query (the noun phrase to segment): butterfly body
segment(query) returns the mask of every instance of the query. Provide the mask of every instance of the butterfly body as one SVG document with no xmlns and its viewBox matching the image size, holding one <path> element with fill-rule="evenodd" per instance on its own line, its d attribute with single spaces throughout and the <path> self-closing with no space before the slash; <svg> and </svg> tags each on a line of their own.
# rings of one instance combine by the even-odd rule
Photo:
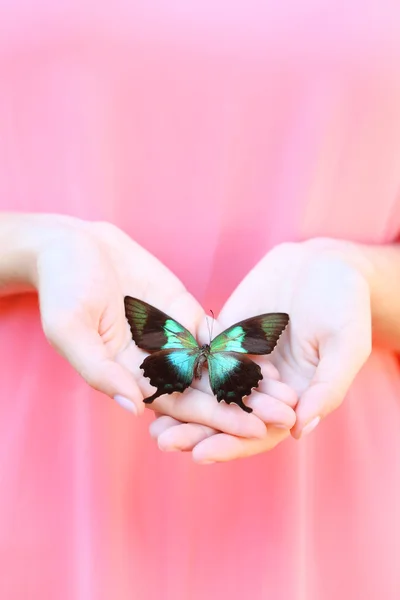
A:
<svg viewBox="0 0 400 600">
<path fill-rule="evenodd" d="M 195 363 L 194 368 L 194 374 L 197 379 L 201 379 L 202 375 L 202 370 L 204 363 L 206 363 L 210 353 L 210 345 L 208 344 L 204 344 L 200 347 L 200 351 Z"/>
<path fill-rule="evenodd" d="M 220 334 L 208 344 L 199 345 L 191 333 L 179 323 L 158 309 L 138 299 L 126 296 L 124 300 L 126 316 L 130 326 L 133 339 L 138 347 L 150 353 L 140 366 L 144 372 L 144 376 L 149 378 L 151 385 L 157 388 L 155 393 L 143 401 L 150 404 L 160 395 L 183 391 L 190 386 L 194 378 L 201 379 L 203 367 L 207 362 L 211 388 L 218 401 L 238 404 L 246 413 L 253 410 L 243 403 L 243 397 L 248 396 L 263 377 L 260 366 L 249 358 L 246 354 L 268 354 L 273 350 L 289 319 L 287 313 L 270 313 L 250 318 L 235 324 Z"/>
</svg>

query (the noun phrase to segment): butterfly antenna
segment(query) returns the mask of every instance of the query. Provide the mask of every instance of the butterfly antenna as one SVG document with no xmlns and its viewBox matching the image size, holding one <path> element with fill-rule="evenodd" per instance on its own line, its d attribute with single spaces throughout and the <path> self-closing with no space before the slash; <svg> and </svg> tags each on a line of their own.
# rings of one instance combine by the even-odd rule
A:
<svg viewBox="0 0 400 600">
<path fill-rule="evenodd" d="M 210 343 L 211 343 L 212 339 L 213 324 L 214 324 L 215 317 L 213 312 L 210 308 L 210 312 L 212 316 L 213 322 L 212 320 L 211 326 L 211 330 L 209 326 Z"/>
</svg>

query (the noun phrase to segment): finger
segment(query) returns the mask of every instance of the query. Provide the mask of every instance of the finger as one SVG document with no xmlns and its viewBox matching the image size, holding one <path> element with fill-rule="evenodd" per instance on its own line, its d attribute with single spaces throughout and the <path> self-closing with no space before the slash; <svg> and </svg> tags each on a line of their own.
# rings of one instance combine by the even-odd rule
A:
<svg viewBox="0 0 400 600">
<path fill-rule="evenodd" d="M 110 357 L 100 335 L 83 321 L 76 319 L 73 323 L 69 323 L 67 327 L 58 327 L 47 329 L 46 333 L 50 341 L 56 348 L 70 363 L 91 387 L 117 400 L 120 405 L 136 414 L 142 414 L 144 410 L 143 396 L 132 374 L 123 365 L 119 364 Z"/>
<path fill-rule="evenodd" d="M 157 425 L 152 427 L 151 432 L 152 437 L 158 437 L 158 444 L 160 449 L 164 451 L 174 451 L 178 450 L 185 451 L 193 449 L 196 444 L 212 435 L 220 432 L 210 427 L 194 423 L 182 424 L 175 420 L 168 417 L 156 420 L 168 419 Z M 278 401 L 273 399 L 276 403 L 275 407 L 269 399 L 271 406 L 268 418 L 273 423 L 281 423 L 288 433 L 290 429 L 295 423 L 296 415 L 293 411 Z M 291 415 L 282 417 L 279 411 L 281 405 L 289 411 Z M 260 400 L 265 403 L 265 397 Z M 257 400 L 255 400 L 253 405 L 257 405 Z M 263 395 L 259 394 L 260 398 Z M 268 433 L 270 428 L 268 426 Z"/>
<path fill-rule="evenodd" d="M 267 378 L 263 378 L 259 383 L 257 390 L 262 393 L 272 397 L 280 401 L 293 409 L 297 405 L 298 399 L 296 392 L 292 388 L 285 384 L 279 381 L 273 380 Z"/>
<path fill-rule="evenodd" d="M 166 451 L 180 450 L 185 451 L 190 450 L 201 441 L 219 432 L 212 428 L 194 423 L 183 424 L 175 419 L 168 417 L 161 417 L 152 423 L 151 428 L 151 433 L 152 437 L 158 437 L 158 444 L 160 449 Z M 252 400 L 252 407 L 264 421 L 272 423 L 278 423 L 288 430 L 294 425 L 296 418 L 294 411 L 275 398 L 269 398 L 262 394 L 256 394 Z"/>
<path fill-rule="evenodd" d="M 269 395 L 253 391 L 251 395 L 247 398 L 246 404 L 253 409 L 255 415 L 261 419 L 264 423 L 271 424 L 275 424 L 291 429 L 295 423 L 296 419 L 296 414 L 292 408 L 283 402 Z"/>
<path fill-rule="evenodd" d="M 162 441 L 159 444 L 160 449 L 167 451 L 176 450 L 186 450 L 191 449 L 202 439 L 208 437 L 217 431 L 212 428 L 195 423 L 185 424 L 184 428 L 182 422 L 167 416 L 162 416 L 154 421 L 150 426 L 150 435 L 155 438 L 160 436 L 168 430 L 168 436 L 163 435 Z M 284 428 L 289 429 L 293 426 L 296 420 L 296 415 L 294 411 L 280 401 L 262 394 L 253 393 L 252 398 L 248 403 L 253 409 L 255 414 L 266 423 L 279 424 L 279 426 Z"/>
<path fill-rule="evenodd" d="M 264 380 L 273 380 L 280 381 L 280 374 L 277 368 L 272 363 L 267 356 L 261 355 L 251 356 L 252 360 L 253 360 L 259 364 L 262 370 Z"/>
<path fill-rule="evenodd" d="M 293 438 L 299 439 L 302 434 L 308 433 L 318 425 L 319 421 L 339 406 L 343 400 L 356 375 L 368 357 L 371 349 L 371 343 L 368 331 L 359 333 L 352 331 L 329 338 L 320 350 L 320 361 L 311 384 L 300 397 L 296 410 L 297 419 L 292 431 Z"/>
<path fill-rule="evenodd" d="M 156 400 L 149 408 L 169 416 L 181 422 L 188 422 L 201 424 L 217 430 L 245 437 L 265 437 L 266 429 L 262 422 L 278 424 L 291 429 L 297 417 L 291 407 L 296 403 L 297 398 L 292 390 L 282 382 L 271 381 L 268 385 L 264 383 L 264 389 L 270 389 L 277 394 L 277 398 L 267 394 L 261 394 L 254 390 L 246 400 L 246 404 L 253 409 L 253 414 L 247 414 L 234 404 L 218 403 L 211 391 L 208 377 L 204 376 L 200 381 L 193 381 L 191 389 L 182 394 L 166 395 Z M 147 380 L 141 377 L 140 373 L 136 373 L 139 385 L 144 395 L 149 395 L 154 392 Z M 138 360 L 131 363 L 139 364 Z"/>
<path fill-rule="evenodd" d="M 181 422 L 190 422 L 202 424 L 224 432 L 247 437 L 256 437 L 261 438 L 266 435 L 266 426 L 256 415 L 247 413 L 235 405 L 228 405 L 224 403 L 219 403 L 209 390 L 209 378 L 205 375 L 202 379 L 204 386 L 208 386 L 209 394 L 191 387 L 181 393 L 166 394 L 158 398 L 153 403 L 146 405 L 149 409 L 171 417 Z M 140 368 L 144 353 L 132 343 L 121 355 L 119 359 L 133 374 L 144 397 L 148 397 L 154 393 L 155 389 L 144 376 Z"/>
<path fill-rule="evenodd" d="M 203 440 L 195 446 L 192 452 L 194 462 L 205 464 L 215 462 L 223 462 L 251 456 L 273 449 L 279 443 L 285 439 L 290 435 L 289 431 L 272 427 L 268 428 L 268 436 L 263 440 L 245 439 L 225 434 L 224 433 L 213 435 Z"/>
<path fill-rule="evenodd" d="M 171 417 L 163 415 L 160 415 L 150 424 L 149 429 L 150 436 L 155 439 L 159 437 L 162 433 L 170 428 L 183 424 L 181 422 Z"/>
<path fill-rule="evenodd" d="M 225 403 L 218 403 L 215 397 L 192 388 L 190 388 L 182 394 L 176 393 L 158 398 L 152 403 L 151 408 L 166 415 L 170 416 L 184 423 L 188 422 L 202 424 L 217 430 L 240 436 L 262 438 L 266 436 L 266 426 L 254 413 L 249 414 L 245 412 L 239 407 L 233 404 L 229 405 Z"/>
<path fill-rule="evenodd" d="M 190 451 L 201 441 L 219 432 L 208 426 L 190 423 L 187 424 L 181 424 L 167 428 L 158 436 L 158 447 L 163 451 Z"/>
</svg>

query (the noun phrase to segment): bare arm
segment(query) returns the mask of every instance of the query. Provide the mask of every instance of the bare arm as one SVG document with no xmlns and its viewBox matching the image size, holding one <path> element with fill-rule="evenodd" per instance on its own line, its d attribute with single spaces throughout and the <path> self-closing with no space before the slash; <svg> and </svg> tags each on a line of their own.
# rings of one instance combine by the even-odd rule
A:
<svg viewBox="0 0 400 600">
<path fill-rule="evenodd" d="M 371 293 L 371 304 L 373 320 L 373 337 L 378 343 L 382 343 L 400 353 L 400 243 L 386 246 L 374 246 L 362 247 L 361 249 L 371 266 L 368 275 Z"/>
<path fill-rule="evenodd" d="M 373 331 L 374 341 L 392 348 L 396 351 L 400 351 L 400 244 L 382 245 L 365 245 L 339 240 L 321 238 L 308 242 L 312 244 L 321 244 L 321 249 L 330 248 L 333 253 L 337 253 L 359 269 L 367 280 L 370 288 Z M 72 224 L 75 228 L 81 221 L 61 215 L 24 214 L 14 213 L 0 213 L 0 295 L 34 290 L 35 281 L 35 266 L 36 256 L 42 240 L 55 226 Z"/>
<path fill-rule="evenodd" d="M 34 290 L 33 286 L 32 275 L 34 271 L 34 263 L 35 257 L 34 252 L 35 240 L 34 242 L 35 218 L 29 215 L 22 215 L 11 213 L 0 213 L 0 295 Z"/>
</svg>

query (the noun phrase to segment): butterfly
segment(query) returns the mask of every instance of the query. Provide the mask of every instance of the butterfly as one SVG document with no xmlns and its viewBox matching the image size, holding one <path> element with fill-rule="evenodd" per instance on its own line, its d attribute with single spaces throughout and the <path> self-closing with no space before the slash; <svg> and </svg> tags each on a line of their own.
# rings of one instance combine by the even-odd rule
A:
<svg viewBox="0 0 400 600">
<path fill-rule="evenodd" d="M 247 413 L 251 413 L 252 409 L 244 404 L 243 397 L 248 396 L 263 377 L 260 366 L 250 359 L 247 354 L 264 355 L 272 352 L 289 321 L 289 316 L 285 313 L 268 313 L 249 318 L 232 325 L 207 344 L 200 346 L 192 334 L 178 322 L 160 310 L 141 300 L 126 295 L 124 299 L 126 317 L 131 329 L 132 337 L 138 347 L 150 353 L 144 360 L 140 366 L 151 385 L 157 388 L 155 393 L 143 401 L 147 404 L 151 403 L 159 396 L 183 391 L 190 386 L 194 378 L 201 378 L 203 365 L 207 362 L 211 389 L 219 402 L 235 403 Z"/>
</svg>

